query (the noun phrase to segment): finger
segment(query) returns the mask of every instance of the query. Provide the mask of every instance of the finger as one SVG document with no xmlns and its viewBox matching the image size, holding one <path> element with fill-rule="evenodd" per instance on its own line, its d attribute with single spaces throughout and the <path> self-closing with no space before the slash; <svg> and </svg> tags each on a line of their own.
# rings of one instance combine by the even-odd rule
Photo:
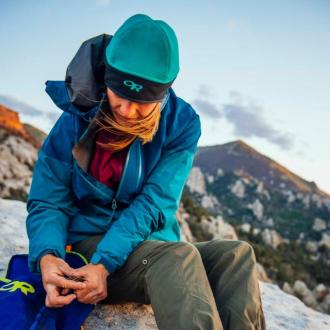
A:
<svg viewBox="0 0 330 330">
<path fill-rule="evenodd" d="M 87 273 L 85 270 L 79 268 L 77 269 L 73 269 L 70 274 L 69 276 L 76 277 L 86 277 Z"/>
<path fill-rule="evenodd" d="M 68 265 L 64 265 L 66 264 L 62 265 L 61 265 L 58 267 L 62 274 L 58 274 L 60 275 L 64 275 L 63 274 L 69 277 L 73 277 L 73 273 L 75 270 L 76 269 L 72 268 Z"/>
<path fill-rule="evenodd" d="M 82 298 L 78 299 L 78 301 L 86 304 L 94 304 L 101 299 L 102 296 L 99 295 L 94 293 L 95 292 L 91 292 L 89 293 L 85 296 Z"/>
<path fill-rule="evenodd" d="M 67 296 L 61 296 L 57 293 L 51 293 L 46 296 L 46 300 L 45 302 L 47 307 L 52 307 L 56 308 L 58 307 L 62 307 L 71 303 L 76 298 L 75 294 L 65 295 Z"/>
<path fill-rule="evenodd" d="M 55 297 L 53 303 L 56 304 L 63 305 L 67 305 L 71 303 L 75 298 L 76 300 L 76 295 L 74 294 L 70 294 L 65 296 L 58 295 L 60 296 Z"/>
<path fill-rule="evenodd" d="M 75 293 L 77 297 L 78 301 L 80 299 L 84 299 L 86 296 L 92 292 L 90 288 L 87 288 L 83 290 L 76 290 Z"/>
<path fill-rule="evenodd" d="M 58 276 L 54 276 L 51 280 L 52 284 L 57 285 L 55 286 L 60 287 L 66 289 L 78 290 L 83 289 L 86 287 L 86 284 L 82 282 L 78 282 L 73 280 L 62 278 L 64 277 Z"/>
</svg>

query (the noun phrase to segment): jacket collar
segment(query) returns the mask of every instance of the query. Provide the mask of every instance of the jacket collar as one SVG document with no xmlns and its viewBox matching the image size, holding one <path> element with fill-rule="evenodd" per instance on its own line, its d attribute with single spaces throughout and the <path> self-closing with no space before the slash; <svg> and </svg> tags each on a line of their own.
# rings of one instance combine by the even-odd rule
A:
<svg viewBox="0 0 330 330">
<path fill-rule="evenodd" d="M 71 113 L 82 118 L 85 121 L 89 122 L 93 118 L 97 111 L 99 107 L 101 101 L 95 101 L 95 106 L 91 108 L 86 111 L 83 111 L 72 103 L 71 101 L 64 81 L 51 81 L 47 80 L 45 84 L 46 84 L 46 91 L 56 106 L 62 110 L 66 112 Z"/>
</svg>

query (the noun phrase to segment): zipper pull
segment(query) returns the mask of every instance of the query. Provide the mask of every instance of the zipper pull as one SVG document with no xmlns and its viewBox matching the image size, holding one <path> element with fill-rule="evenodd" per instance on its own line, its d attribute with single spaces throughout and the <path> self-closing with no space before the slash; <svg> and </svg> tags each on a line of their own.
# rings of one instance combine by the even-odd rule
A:
<svg viewBox="0 0 330 330">
<path fill-rule="evenodd" d="M 112 208 L 114 211 L 117 207 L 116 200 L 117 199 L 113 198 L 112 203 Z"/>
</svg>

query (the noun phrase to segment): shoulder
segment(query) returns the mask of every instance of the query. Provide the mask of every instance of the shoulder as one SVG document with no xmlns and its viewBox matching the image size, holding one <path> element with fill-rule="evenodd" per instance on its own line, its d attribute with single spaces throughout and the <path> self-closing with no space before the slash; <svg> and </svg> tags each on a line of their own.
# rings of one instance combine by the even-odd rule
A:
<svg viewBox="0 0 330 330">
<path fill-rule="evenodd" d="M 62 161 L 71 162 L 72 152 L 72 148 L 74 144 L 75 139 L 76 125 L 76 116 L 71 113 L 63 112 L 57 120 L 44 141 L 41 148 L 44 153 L 50 157 L 52 157 Z"/>
<path fill-rule="evenodd" d="M 164 109 L 163 119 L 166 123 L 166 134 L 169 141 L 180 135 L 188 130 L 191 134 L 191 138 L 201 134 L 201 124 L 199 115 L 190 103 L 179 97 L 175 93 L 171 87 L 168 103 Z"/>
</svg>

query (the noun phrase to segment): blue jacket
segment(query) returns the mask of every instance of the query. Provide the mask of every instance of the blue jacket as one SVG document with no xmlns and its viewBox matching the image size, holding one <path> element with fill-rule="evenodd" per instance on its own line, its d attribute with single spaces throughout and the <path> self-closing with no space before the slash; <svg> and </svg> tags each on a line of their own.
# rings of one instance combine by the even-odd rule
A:
<svg viewBox="0 0 330 330">
<path fill-rule="evenodd" d="M 29 240 L 29 267 L 32 272 L 39 272 L 39 259 L 47 252 L 51 252 L 60 257 L 65 258 L 65 246 L 79 241 L 91 235 L 105 234 L 91 259 L 92 263 L 103 263 L 110 273 L 121 267 L 137 245 L 148 238 L 166 241 L 180 241 L 180 227 L 175 215 L 179 205 L 184 185 L 191 169 L 201 131 L 200 118 L 190 104 L 177 96 L 171 87 L 162 105 L 159 127 L 152 141 L 143 145 L 138 138 L 130 145 L 119 187 L 116 191 L 98 181 L 87 172 L 93 149 L 97 127 L 92 119 L 99 114 L 99 110 L 108 104 L 105 92 L 98 93 L 102 101 L 91 107 L 77 105 L 76 92 L 82 88 L 75 79 L 73 64 L 78 68 L 82 68 L 82 60 L 86 65 L 86 41 L 68 67 L 66 81 L 46 81 L 46 91 L 54 102 L 63 112 L 42 144 L 34 170 L 27 205 L 28 214 L 26 223 Z M 90 40 L 99 40 L 106 35 L 102 35 Z M 86 87 L 90 85 L 81 83 Z"/>
</svg>

